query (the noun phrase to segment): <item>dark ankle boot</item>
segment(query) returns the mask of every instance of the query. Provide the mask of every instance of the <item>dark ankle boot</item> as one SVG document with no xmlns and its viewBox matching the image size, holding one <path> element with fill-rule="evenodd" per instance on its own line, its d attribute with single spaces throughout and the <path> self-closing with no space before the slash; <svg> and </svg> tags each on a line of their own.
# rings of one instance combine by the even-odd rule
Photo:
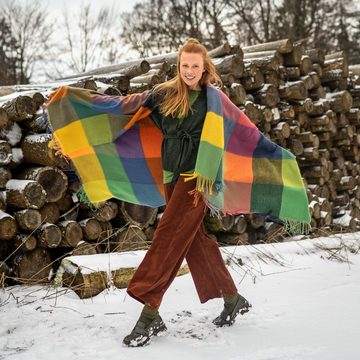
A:
<svg viewBox="0 0 360 360">
<path fill-rule="evenodd" d="M 250 308 L 252 307 L 250 303 L 243 297 L 239 294 L 238 293 L 236 297 L 234 300 L 234 304 L 232 308 L 229 308 L 228 304 L 225 303 L 224 309 L 223 310 L 220 315 L 213 320 L 213 324 L 219 327 L 227 326 L 231 326 L 235 321 L 236 316 L 240 313 L 242 315 L 249 311 Z"/>
<path fill-rule="evenodd" d="M 140 317 L 131 333 L 123 339 L 123 345 L 130 347 L 138 347 L 143 346 L 150 343 L 151 337 L 156 335 L 162 332 L 167 330 L 165 325 L 157 310 L 145 305 Z"/>
</svg>

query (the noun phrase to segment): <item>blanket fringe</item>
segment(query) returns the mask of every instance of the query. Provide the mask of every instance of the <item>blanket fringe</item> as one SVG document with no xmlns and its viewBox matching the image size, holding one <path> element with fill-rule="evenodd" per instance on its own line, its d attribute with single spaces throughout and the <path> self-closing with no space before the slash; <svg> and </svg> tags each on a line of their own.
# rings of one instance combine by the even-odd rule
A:
<svg viewBox="0 0 360 360">
<path fill-rule="evenodd" d="M 76 192 L 76 194 L 80 202 L 84 204 L 89 207 L 92 211 L 98 211 L 99 209 L 99 207 L 95 204 L 91 202 L 86 193 L 82 185 Z"/>
<path fill-rule="evenodd" d="M 212 195 L 213 193 L 213 189 L 214 181 L 201 175 L 197 172 L 195 172 L 191 174 L 185 173 L 184 173 L 179 174 L 184 177 L 184 181 L 186 182 L 192 180 L 196 178 L 197 179 L 196 190 L 201 193 L 205 193 L 207 195 Z"/>
<path fill-rule="evenodd" d="M 284 221 L 284 229 L 294 235 L 300 235 L 302 234 L 307 235 L 309 234 L 311 230 L 311 226 L 310 224 L 303 221 L 298 221 L 286 219 L 282 219 L 280 220 Z"/>
</svg>

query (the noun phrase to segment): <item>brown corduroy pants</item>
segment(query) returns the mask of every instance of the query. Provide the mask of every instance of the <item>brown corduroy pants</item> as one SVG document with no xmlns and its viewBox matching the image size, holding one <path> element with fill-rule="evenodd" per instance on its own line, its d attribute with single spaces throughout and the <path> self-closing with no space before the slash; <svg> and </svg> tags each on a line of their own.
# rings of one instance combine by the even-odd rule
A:
<svg viewBox="0 0 360 360">
<path fill-rule="evenodd" d="M 128 286 L 127 292 L 135 299 L 154 308 L 158 308 L 166 291 L 174 279 L 185 257 L 202 304 L 210 299 L 234 295 L 237 291 L 235 284 L 224 263 L 217 242 L 206 235 L 203 222 L 207 207 L 201 197 L 196 207 L 193 203 L 194 196 L 187 193 L 195 188 L 196 180 L 184 182 L 184 177 L 180 177 L 175 185 L 165 184 L 165 193 L 167 206 L 157 227 L 150 247 Z"/>
</svg>

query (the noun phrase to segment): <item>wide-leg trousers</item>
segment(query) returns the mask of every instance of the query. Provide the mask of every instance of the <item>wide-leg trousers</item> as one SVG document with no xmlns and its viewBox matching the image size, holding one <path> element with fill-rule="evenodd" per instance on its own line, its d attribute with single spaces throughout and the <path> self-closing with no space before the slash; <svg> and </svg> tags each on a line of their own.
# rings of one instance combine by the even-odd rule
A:
<svg viewBox="0 0 360 360">
<path fill-rule="evenodd" d="M 203 222 L 207 208 L 201 197 L 196 206 L 194 204 L 194 196 L 188 193 L 195 188 L 196 179 L 185 182 L 183 177 L 179 177 L 175 185 L 165 184 L 166 208 L 155 231 L 151 245 L 129 284 L 127 290 L 128 294 L 142 303 L 149 305 L 154 308 L 158 308 L 166 291 L 174 279 L 185 257 L 201 303 L 213 298 L 230 296 L 236 294 L 237 290 L 233 280 L 224 263 L 217 242 L 206 235 Z"/>
</svg>

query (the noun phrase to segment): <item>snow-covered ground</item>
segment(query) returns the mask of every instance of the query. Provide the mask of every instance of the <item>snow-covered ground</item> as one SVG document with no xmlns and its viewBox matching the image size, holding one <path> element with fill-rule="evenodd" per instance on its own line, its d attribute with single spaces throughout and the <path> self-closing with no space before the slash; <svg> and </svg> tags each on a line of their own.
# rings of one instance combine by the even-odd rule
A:
<svg viewBox="0 0 360 360">
<path fill-rule="evenodd" d="M 360 233 L 314 239 L 263 245 L 230 247 L 223 250 L 225 259 L 231 258 L 231 271 L 241 293 L 252 302 L 253 308 L 247 315 L 238 318 L 232 327 L 217 329 L 210 322 L 222 309 L 222 300 L 216 299 L 204 304 L 199 303 L 190 274 L 176 278 L 166 295 L 160 313 L 169 328 L 164 336 L 155 337 L 149 347 L 132 349 L 122 347 L 122 339 L 132 329 L 141 309 L 141 305 L 126 295 L 125 290 L 109 289 L 91 299 L 81 300 L 71 291 L 64 288 L 17 286 L 0 290 L 0 359 L 53 360 L 75 359 L 92 360 L 162 359 L 181 360 L 200 359 L 289 360 L 293 359 L 360 360 Z"/>
</svg>

